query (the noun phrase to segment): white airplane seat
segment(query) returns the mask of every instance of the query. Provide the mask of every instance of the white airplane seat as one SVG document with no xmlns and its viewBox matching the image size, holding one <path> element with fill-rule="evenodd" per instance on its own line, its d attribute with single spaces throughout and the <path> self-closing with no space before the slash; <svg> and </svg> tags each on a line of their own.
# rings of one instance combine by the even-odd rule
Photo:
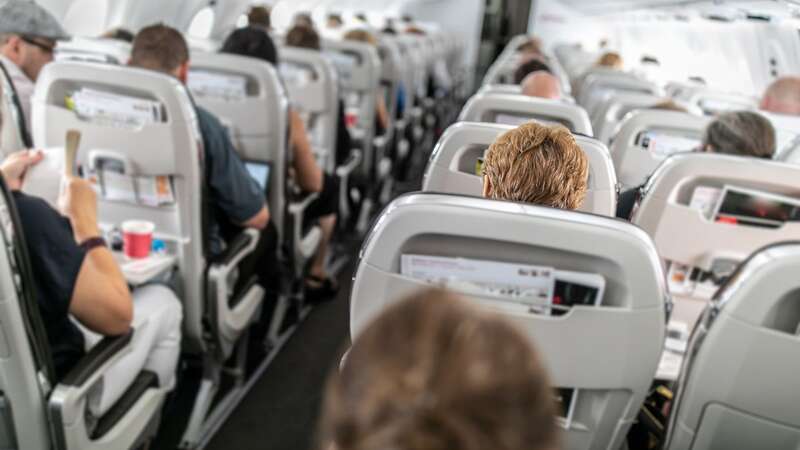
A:
<svg viewBox="0 0 800 450">
<path fill-rule="evenodd" d="M 157 374 L 143 370 L 111 408 L 98 418 L 88 409 L 93 397 L 103 385 L 105 375 L 113 363 L 130 352 L 137 342 L 135 329 L 122 336 L 104 338 L 84 355 L 73 369 L 60 380 L 55 379 L 51 351 L 39 311 L 39 305 L 32 292 L 34 284 L 24 236 L 10 192 L 4 182 L 0 181 L 0 239 L 0 297 L 0 311 L 2 315 L 3 357 L 0 361 L 0 421 L 0 445 L 6 448 L 45 449 L 53 448 L 99 450 L 134 448 L 155 437 L 162 407 L 171 386 L 159 386 Z"/>
<path fill-rule="evenodd" d="M 689 105 L 693 105 L 700 108 L 705 115 L 714 116 L 728 111 L 743 110 L 754 110 L 758 108 L 759 101 L 756 97 L 739 93 L 734 93 L 722 91 L 702 85 L 694 85 L 685 84 L 672 87 L 672 98 Z"/>
<path fill-rule="evenodd" d="M 520 95 L 487 93 L 479 93 L 470 98 L 463 108 L 459 117 L 458 121 L 498 123 L 517 125 L 531 120 L 535 120 L 545 123 L 557 123 L 565 126 L 573 132 L 593 136 L 593 130 L 587 113 L 580 106 L 562 101 L 538 98 Z"/>
<path fill-rule="evenodd" d="M 611 154 L 622 188 L 627 189 L 642 186 L 664 159 L 673 154 L 694 151 L 700 147 L 705 129 L 713 118 L 673 111 L 653 110 L 640 110 L 629 113 L 621 123 L 611 145 Z"/>
<path fill-rule="evenodd" d="M 116 39 L 75 37 L 68 41 L 59 41 L 55 49 L 54 61 L 78 61 L 104 63 L 119 65 L 126 65 L 130 58 L 132 48 L 132 44 Z"/>
<path fill-rule="evenodd" d="M 281 241 L 285 243 L 287 266 L 293 269 L 287 274 L 289 280 L 302 279 L 321 242 L 322 232 L 318 225 L 308 225 L 304 223 L 305 212 L 319 194 L 301 195 L 299 190 L 292 187 L 287 176 L 292 155 L 288 143 L 289 124 L 288 119 L 289 98 L 277 71 L 271 64 L 252 58 L 229 54 L 194 52 L 189 75 L 188 86 L 198 104 L 217 116 L 229 127 L 229 134 L 244 162 L 269 165 L 269 184 L 267 196 L 271 219 L 277 228 Z M 274 319 L 285 315 L 291 299 L 281 296 L 269 334 L 274 343 L 280 339 L 280 320 Z"/>
<path fill-rule="evenodd" d="M 638 77 L 636 75 L 607 68 L 592 68 L 587 71 L 581 79 L 577 97 L 578 104 L 585 108 L 590 117 L 595 117 L 603 101 L 608 93 L 631 92 L 656 96 L 663 96 L 663 90 L 656 84 Z"/>
<path fill-rule="evenodd" d="M 632 92 L 615 92 L 604 99 L 598 107 L 596 114 L 592 119 L 593 128 L 596 132 L 597 138 L 602 142 L 609 146 L 621 121 L 629 112 L 641 109 L 647 109 L 665 101 L 665 97 L 651 95 Z"/>
<path fill-rule="evenodd" d="M 92 63 L 60 62 L 47 65 L 40 74 L 33 100 L 34 142 L 40 148 L 61 146 L 67 130 L 80 130 L 82 137 L 77 162 L 86 171 L 95 173 L 100 187 L 99 208 L 101 224 L 108 228 L 134 218 L 152 221 L 156 227 L 155 237 L 164 240 L 168 255 L 175 256 L 179 291 L 184 307 L 183 338 L 186 351 L 203 354 L 204 375 L 185 437 L 188 442 L 197 443 L 204 430 L 206 417 L 220 383 L 220 376 L 226 359 L 245 341 L 238 339 L 258 316 L 265 291 L 254 278 L 242 283 L 243 288 L 235 293 L 239 263 L 256 248 L 260 236 L 253 230 L 244 230 L 212 264 L 207 259 L 203 199 L 202 140 L 193 103 L 187 89 L 175 78 L 146 70 Z M 150 184 L 161 185 L 162 189 L 152 193 L 141 188 Z M 229 395 L 216 406 L 223 409 L 228 403 Z"/>
<path fill-rule="evenodd" d="M 320 159 L 326 172 L 335 174 L 341 179 L 339 197 L 339 221 L 346 223 L 350 214 L 350 205 L 348 194 L 349 178 L 361 162 L 362 155 L 358 149 L 352 149 L 347 160 L 337 167 L 336 157 L 339 114 L 339 86 L 337 72 L 332 63 L 318 51 L 291 47 L 280 48 L 281 62 L 279 71 L 287 90 L 290 100 L 302 114 L 308 116 L 308 129 L 315 152 Z"/>
<path fill-rule="evenodd" d="M 716 284 L 728 277 L 734 268 L 756 250 L 770 244 L 795 239 L 800 231 L 800 225 L 778 211 L 800 203 L 800 192 L 796 181 L 800 175 L 800 167 L 768 160 L 707 153 L 677 154 L 665 160 L 658 168 L 643 189 L 639 205 L 633 214 L 632 222 L 646 231 L 654 240 L 662 258 L 670 267 L 672 291 L 696 300 L 708 300 L 716 288 L 699 283 L 692 285 L 689 270 L 699 270 Z"/>
<path fill-rule="evenodd" d="M 564 399 L 560 422 L 565 429 L 564 447 L 574 449 L 616 449 L 621 446 L 651 384 L 664 342 L 667 298 L 662 271 L 653 242 L 638 228 L 614 219 L 549 208 L 475 198 L 435 194 L 408 194 L 397 199 L 384 210 L 366 239 L 354 279 L 350 307 L 351 338 L 356 338 L 374 317 L 394 302 L 422 288 L 444 284 L 482 307 L 509 318 L 530 336 L 544 359 L 554 385 L 572 394 Z M 603 294 L 590 300 L 588 306 L 550 307 L 549 297 L 517 278 L 521 286 L 507 286 L 497 280 L 498 272 L 525 278 L 554 274 L 559 283 L 603 286 Z M 516 290 L 526 291 L 531 297 L 506 295 Z M 552 282 L 544 280 L 542 286 L 547 290 Z"/>
<path fill-rule="evenodd" d="M 785 162 L 796 164 L 800 163 L 800 116 L 792 115 L 780 114 L 758 110 L 757 113 L 766 117 L 771 123 L 775 129 L 776 143 L 776 150 L 774 159 Z"/>
<path fill-rule="evenodd" d="M 476 170 L 476 166 L 490 145 L 502 134 L 513 129 L 513 126 L 494 124 L 461 122 L 453 125 L 447 129 L 435 148 L 427 166 L 423 180 L 423 191 L 465 195 L 481 197 L 483 184 L 482 177 Z M 579 211 L 614 217 L 616 209 L 617 187 L 616 177 L 608 150 L 601 142 L 576 134 L 575 139 L 589 160 L 589 189 Z"/>
<path fill-rule="evenodd" d="M 800 264 L 800 244 L 796 242 L 778 244 L 759 250 L 740 266 L 729 282 L 718 292 L 691 336 L 668 431 L 666 448 L 671 449 L 797 448 L 800 443 L 800 411 L 797 407 L 797 394 L 800 390 L 798 359 L 800 352 L 800 308 L 797 269 Z"/>
</svg>

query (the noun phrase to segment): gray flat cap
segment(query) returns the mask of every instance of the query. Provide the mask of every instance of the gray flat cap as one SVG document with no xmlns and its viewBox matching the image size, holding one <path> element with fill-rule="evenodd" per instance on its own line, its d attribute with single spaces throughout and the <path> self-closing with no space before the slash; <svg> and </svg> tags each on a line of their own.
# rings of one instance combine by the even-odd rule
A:
<svg viewBox="0 0 800 450">
<path fill-rule="evenodd" d="M 62 40 L 70 38 L 54 16 L 40 6 L 32 1 L 25 0 L 21 1 L 7 1 L 0 6 L 0 34 L 17 34 L 56 40 Z"/>
</svg>

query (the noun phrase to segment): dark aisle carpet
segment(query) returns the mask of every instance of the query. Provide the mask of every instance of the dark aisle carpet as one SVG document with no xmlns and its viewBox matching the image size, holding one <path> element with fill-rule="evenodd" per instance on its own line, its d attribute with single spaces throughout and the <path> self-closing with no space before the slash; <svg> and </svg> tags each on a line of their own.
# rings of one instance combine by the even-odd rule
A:
<svg viewBox="0 0 800 450">
<path fill-rule="evenodd" d="M 322 399 L 325 381 L 330 370 L 337 365 L 349 339 L 349 296 L 357 251 L 353 251 L 353 258 L 340 273 L 339 280 L 341 288 L 337 298 L 333 301 L 316 306 L 308 317 L 290 339 L 264 374 L 218 432 L 206 448 L 210 450 L 247 450 L 251 449 L 286 450 L 304 450 L 314 448 L 315 444 L 318 416 Z"/>
</svg>

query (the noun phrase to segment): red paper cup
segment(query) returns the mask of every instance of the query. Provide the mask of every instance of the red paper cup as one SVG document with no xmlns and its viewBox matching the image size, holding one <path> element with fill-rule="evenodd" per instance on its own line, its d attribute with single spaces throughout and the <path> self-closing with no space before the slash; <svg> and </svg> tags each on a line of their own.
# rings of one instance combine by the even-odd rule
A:
<svg viewBox="0 0 800 450">
<path fill-rule="evenodd" d="M 121 226 L 123 238 L 123 251 L 126 257 L 133 259 L 140 259 L 148 257 L 150 253 L 152 244 L 152 239 L 155 226 L 152 222 L 144 221 L 134 221 L 123 222 Z"/>
</svg>

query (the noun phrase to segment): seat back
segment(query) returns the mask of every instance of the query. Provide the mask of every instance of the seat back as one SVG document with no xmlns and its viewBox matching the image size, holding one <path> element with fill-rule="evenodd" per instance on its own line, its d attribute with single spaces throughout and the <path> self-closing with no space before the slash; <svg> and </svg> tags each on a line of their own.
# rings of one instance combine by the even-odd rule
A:
<svg viewBox="0 0 800 450">
<path fill-rule="evenodd" d="M 337 72 L 332 63 L 318 51 L 292 47 L 282 47 L 280 51 L 281 61 L 279 70 L 291 102 L 301 114 L 307 116 L 308 129 L 315 154 L 327 173 L 332 173 L 335 168 L 335 159 L 339 114 L 339 84 Z"/>
<path fill-rule="evenodd" d="M 572 393 L 572 402 L 565 399 L 560 424 L 566 429 L 564 449 L 619 449 L 652 381 L 662 348 L 665 328 L 665 291 L 661 267 L 652 242 L 642 231 L 627 223 L 603 217 L 515 203 L 437 194 L 413 194 L 399 197 L 386 208 L 364 242 L 350 300 L 351 336 L 354 340 L 377 315 L 399 299 L 426 286 L 444 284 L 486 309 L 503 315 L 521 327 L 540 351 L 554 385 Z M 509 297 L 501 293 L 529 287 L 527 281 L 519 282 L 520 270 L 533 276 L 554 274 L 557 279 L 604 285 L 599 306 L 574 306 L 555 320 L 549 308 L 539 308 L 546 299 L 533 300 L 542 292 Z M 475 274 L 493 273 L 482 280 L 459 277 L 465 273 L 450 271 L 466 262 L 472 265 Z M 431 258 L 447 258 L 441 267 L 433 261 L 432 271 L 413 264 L 418 257 L 424 264 Z M 513 265 L 511 272 L 495 272 L 484 264 L 503 263 Z M 545 290 L 552 281 L 543 280 Z"/>
<path fill-rule="evenodd" d="M 718 292 L 691 337 L 680 379 L 680 385 L 670 422 L 667 449 L 794 448 L 800 446 L 800 411 L 797 407 L 797 394 L 800 390 L 800 358 L 800 286 L 796 271 L 800 264 L 800 244 L 793 242 L 776 245 L 760 250 L 738 269 L 732 280 Z"/>
<path fill-rule="evenodd" d="M 707 115 L 714 116 L 724 112 L 738 110 L 755 110 L 758 106 L 758 99 L 753 96 L 716 90 L 706 86 L 686 84 L 672 87 L 672 97 L 686 104 L 697 106 Z"/>
<path fill-rule="evenodd" d="M 282 237 L 286 236 L 287 181 L 286 176 L 289 162 L 288 149 L 288 98 L 276 70 L 269 63 L 252 58 L 237 55 L 194 52 L 192 56 L 188 85 L 196 103 L 218 117 L 228 128 L 230 137 L 242 159 L 259 162 L 267 162 L 271 164 L 269 196 L 268 201 L 271 218 Z"/>
<path fill-rule="evenodd" d="M 429 161 L 423 180 L 423 191 L 475 196 L 482 196 L 483 177 L 476 171 L 476 165 L 487 149 L 500 135 L 515 128 L 506 125 L 460 122 L 449 127 L 438 142 Z M 576 134 L 575 139 L 589 160 L 589 187 L 584 202 L 578 210 L 612 217 L 616 210 L 617 182 L 608 150 L 602 143 L 590 138 Z"/>
<path fill-rule="evenodd" d="M 772 195 L 778 195 L 800 199 L 800 189 L 797 184 L 800 166 L 759 159 L 704 153 L 675 155 L 665 160 L 658 168 L 645 186 L 641 203 L 633 215 L 633 222 L 645 230 L 654 240 L 662 258 L 668 262 L 677 263 L 710 272 L 723 272 L 739 263 L 756 250 L 772 243 L 795 239 L 800 231 L 800 223 L 792 221 L 786 222 L 776 228 L 746 225 L 743 211 L 739 216 L 741 224 L 731 224 L 730 211 L 723 210 L 719 221 L 716 209 L 725 186 Z M 780 203 L 787 200 L 774 199 Z M 709 193 L 709 189 L 719 190 Z"/>
<path fill-rule="evenodd" d="M 712 119 L 674 111 L 640 110 L 632 113 L 625 117 L 611 145 L 611 154 L 622 189 L 641 186 L 665 158 L 672 154 L 696 150 L 700 145 L 704 131 Z"/>
<path fill-rule="evenodd" d="M 376 160 L 373 149 L 373 141 L 376 135 L 375 123 L 376 119 L 376 98 L 379 91 L 381 72 L 380 58 L 377 49 L 373 46 L 365 43 L 348 41 L 335 41 L 325 40 L 323 44 L 323 52 L 332 61 L 338 72 L 340 83 L 340 92 L 345 101 L 346 115 L 355 116 L 350 131 L 352 137 L 361 143 L 364 156 L 361 172 L 368 176 Z"/>
<path fill-rule="evenodd" d="M 561 101 L 537 98 L 520 95 L 485 93 L 478 93 L 471 98 L 463 108 L 458 121 L 498 123 L 517 125 L 532 120 L 562 124 L 574 132 L 590 136 L 592 135 L 592 127 L 587 114 L 580 106 Z"/>
<path fill-rule="evenodd" d="M 620 122 L 629 112 L 640 109 L 644 109 L 652 107 L 665 100 L 665 98 L 648 94 L 644 94 L 633 92 L 616 92 L 604 99 L 604 100 L 598 108 L 595 116 L 591 118 L 596 137 L 602 142 L 609 145 L 619 127 Z"/>
<path fill-rule="evenodd" d="M 23 275 L 27 263 L 23 262 L 24 243 L 12 199 L 4 183 L 0 180 L 0 224 L 0 314 L 3 318 L 0 327 L 3 338 L 3 356 L 0 361 L 0 448 L 39 449 L 51 448 L 51 435 L 46 415 L 46 404 L 43 400 L 49 393 L 44 391 L 44 386 L 52 386 L 55 382 L 50 353 L 35 298 L 31 293 L 34 286 L 29 284 L 30 280 Z"/>
<path fill-rule="evenodd" d="M 132 46 L 126 42 L 114 39 L 76 37 L 68 41 L 60 41 L 55 49 L 54 59 L 57 61 L 78 61 L 104 63 L 119 65 L 123 65 L 127 64 L 130 57 Z"/>
<path fill-rule="evenodd" d="M 101 171 L 105 167 L 136 181 L 126 181 L 124 195 L 113 195 L 109 188 L 99 198 L 99 221 L 105 226 L 119 226 L 122 221 L 138 218 L 153 221 L 156 226 L 155 236 L 165 241 L 168 251 L 176 255 L 181 284 L 178 296 L 184 300 L 184 337 L 190 349 L 203 348 L 204 274 L 206 269 L 203 200 L 203 173 L 201 167 L 202 141 L 195 111 L 187 89 L 175 78 L 147 70 L 79 62 L 60 62 L 47 65 L 40 74 L 33 100 L 33 142 L 40 148 L 63 146 L 66 132 L 74 128 L 82 133 L 77 160 L 84 169 Z M 149 120 L 125 120 L 130 109 L 123 103 L 117 116 L 114 110 L 92 117 L 91 103 L 84 108 L 70 105 L 78 102 L 78 94 L 87 89 L 97 91 L 103 105 L 117 104 L 103 96 L 107 94 L 124 96 L 149 113 Z M 155 199 L 128 192 L 142 192 L 142 182 L 165 176 L 164 188 L 171 187 L 172 198 Z"/>
<path fill-rule="evenodd" d="M 585 108 L 590 117 L 594 117 L 600 105 L 607 95 L 617 92 L 631 92 L 659 96 L 663 95 L 662 89 L 656 84 L 638 77 L 636 75 L 606 68 L 591 68 L 582 78 L 578 91 L 577 100 L 579 104 Z"/>
<path fill-rule="evenodd" d="M 386 105 L 390 125 L 386 131 L 390 139 L 393 135 L 395 127 L 394 122 L 397 116 L 399 96 L 398 92 L 401 85 L 406 92 L 409 81 L 404 75 L 401 69 L 403 65 L 403 60 L 399 43 L 394 39 L 389 36 L 382 36 L 378 46 L 379 55 L 381 60 L 381 73 L 379 95 L 383 97 Z"/>
<path fill-rule="evenodd" d="M 776 142 L 776 150 L 774 159 L 785 162 L 796 164 L 800 163 L 800 117 L 798 116 L 779 114 L 759 110 L 758 113 L 769 119 L 775 130 Z"/>
</svg>

